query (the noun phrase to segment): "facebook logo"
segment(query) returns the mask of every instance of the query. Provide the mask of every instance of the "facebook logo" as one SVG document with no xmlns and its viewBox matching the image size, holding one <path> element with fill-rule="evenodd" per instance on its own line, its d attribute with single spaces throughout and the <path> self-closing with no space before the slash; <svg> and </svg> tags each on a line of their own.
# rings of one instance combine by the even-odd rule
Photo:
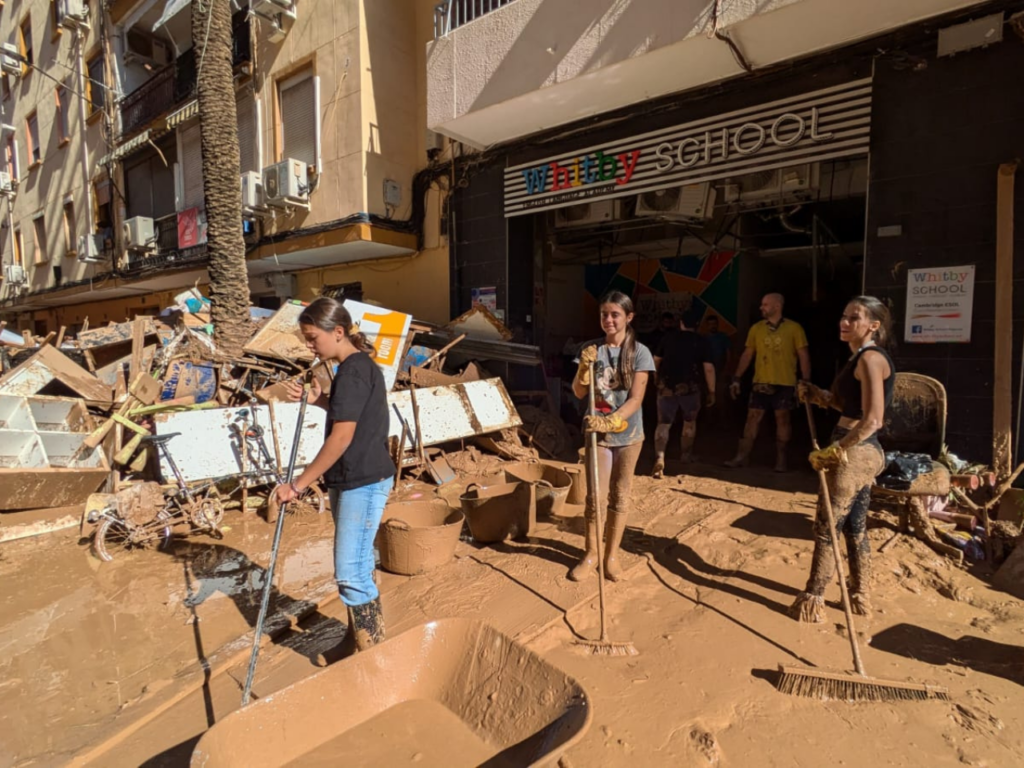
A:
<svg viewBox="0 0 1024 768">
<path fill-rule="evenodd" d="M 923 333 L 923 326 L 918 325 L 914 325 L 911 330 L 912 334 L 919 334 Z"/>
</svg>

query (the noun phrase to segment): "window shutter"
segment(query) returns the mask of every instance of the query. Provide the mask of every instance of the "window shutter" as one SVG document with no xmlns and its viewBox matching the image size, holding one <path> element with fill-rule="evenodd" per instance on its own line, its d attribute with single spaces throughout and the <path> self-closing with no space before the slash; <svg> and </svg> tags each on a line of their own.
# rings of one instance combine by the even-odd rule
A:
<svg viewBox="0 0 1024 768">
<path fill-rule="evenodd" d="M 314 166 L 316 162 L 316 138 L 319 116 L 316 112 L 315 85 L 313 76 L 308 76 L 295 83 L 282 88 L 280 92 L 280 107 L 283 118 L 282 134 L 283 144 L 282 160 L 292 158 Z"/>
<path fill-rule="evenodd" d="M 200 128 L 198 124 L 182 132 L 182 159 L 181 163 L 182 173 L 182 210 L 204 206 L 204 193 L 203 182 Z"/>
<path fill-rule="evenodd" d="M 151 190 L 152 186 L 149 162 L 142 162 L 125 168 L 125 178 L 127 197 L 127 214 L 129 218 L 137 216 L 153 217 L 153 211 Z"/>
<path fill-rule="evenodd" d="M 257 128 L 255 99 L 252 93 L 247 93 L 237 100 L 238 137 L 240 156 L 240 169 L 241 173 L 261 170 L 257 150 Z"/>
</svg>

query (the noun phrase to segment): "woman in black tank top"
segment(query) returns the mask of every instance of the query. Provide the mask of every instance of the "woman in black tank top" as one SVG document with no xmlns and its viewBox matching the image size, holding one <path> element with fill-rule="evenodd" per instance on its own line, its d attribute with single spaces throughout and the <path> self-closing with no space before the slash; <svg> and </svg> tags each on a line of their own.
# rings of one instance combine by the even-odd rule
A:
<svg viewBox="0 0 1024 768">
<path fill-rule="evenodd" d="M 796 391 L 801 402 L 839 410 L 842 414 L 828 447 L 812 452 L 809 458 L 814 469 L 824 469 L 835 516 L 836 532 L 842 532 L 846 539 L 849 562 L 851 604 L 855 614 L 869 614 L 870 546 L 865 532 L 871 484 L 884 467 L 884 453 L 878 439 L 893 393 L 895 370 L 892 360 L 885 348 L 891 336 L 891 319 L 887 307 L 874 297 L 861 296 L 849 301 L 839 322 L 840 338 L 849 345 L 853 355 L 837 376 L 830 391 L 823 390 L 808 382 L 800 382 Z M 790 609 L 799 621 L 825 622 L 823 592 L 834 576 L 835 566 L 830 529 L 820 494 L 814 527 L 815 547 L 811 573 L 806 587 Z"/>
</svg>

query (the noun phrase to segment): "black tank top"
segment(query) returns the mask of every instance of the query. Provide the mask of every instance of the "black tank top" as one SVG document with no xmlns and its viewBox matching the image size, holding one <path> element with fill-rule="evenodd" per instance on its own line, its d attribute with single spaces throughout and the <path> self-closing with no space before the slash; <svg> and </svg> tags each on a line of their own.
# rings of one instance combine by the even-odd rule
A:
<svg viewBox="0 0 1024 768">
<path fill-rule="evenodd" d="M 831 390 L 836 404 L 840 406 L 842 417 L 860 420 L 863 416 L 862 401 L 862 384 L 854 375 L 861 356 L 867 352 L 874 351 L 884 355 L 890 366 L 890 375 L 884 381 L 884 405 L 887 412 L 892 402 L 894 390 L 895 368 L 891 358 L 885 350 L 877 346 L 867 346 L 858 351 L 848 362 L 836 377 Z"/>
</svg>

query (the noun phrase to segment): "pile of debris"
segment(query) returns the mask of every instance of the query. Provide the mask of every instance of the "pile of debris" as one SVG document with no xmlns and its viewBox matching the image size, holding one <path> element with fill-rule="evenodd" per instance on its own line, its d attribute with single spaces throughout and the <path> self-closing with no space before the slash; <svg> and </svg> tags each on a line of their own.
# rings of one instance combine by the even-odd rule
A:
<svg viewBox="0 0 1024 768">
<path fill-rule="evenodd" d="M 74 338 L 22 338 L 20 344 L 5 341 L 0 393 L 0 513 L 78 509 L 85 534 L 88 522 L 100 557 L 108 560 L 116 548 L 159 543 L 173 532 L 218 534 L 226 510 L 254 511 L 265 505 L 269 490 L 284 477 L 295 434 L 300 434 L 296 465 L 303 468 L 322 446 L 326 414 L 319 408 L 306 408 L 302 430 L 296 430 L 300 404 L 289 401 L 285 382 L 311 375 L 328 391 L 334 374 L 333 365 L 316 363 L 301 336 L 297 319 L 305 305 L 291 300 L 275 311 L 251 308 L 253 333 L 241 357 L 227 358 L 215 348 L 206 299 L 188 291 L 159 317 L 144 316 L 98 329 L 83 328 Z M 505 459 L 537 460 L 539 448 L 549 459 L 572 451 L 572 438 L 559 419 L 533 405 L 524 406 L 532 418 L 527 430 L 501 378 L 492 375 L 482 364 L 540 366 L 539 349 L 511 342 L 511 335 L 487 309 L 477 308 L 442 328 L 414 321 L 411 315 L 348 299 L 345 303 L 354 321 L 374 343 L 389 392 L 391 449 L 401 476 L 442 484 L 457 478 L 442 447 L 463 449 L 468 441 Z M 323 510 L 323 494 L 316 488 L 306 502 Z M 0 529 L 0 540 L 17 537 Z"/>
</svg>

